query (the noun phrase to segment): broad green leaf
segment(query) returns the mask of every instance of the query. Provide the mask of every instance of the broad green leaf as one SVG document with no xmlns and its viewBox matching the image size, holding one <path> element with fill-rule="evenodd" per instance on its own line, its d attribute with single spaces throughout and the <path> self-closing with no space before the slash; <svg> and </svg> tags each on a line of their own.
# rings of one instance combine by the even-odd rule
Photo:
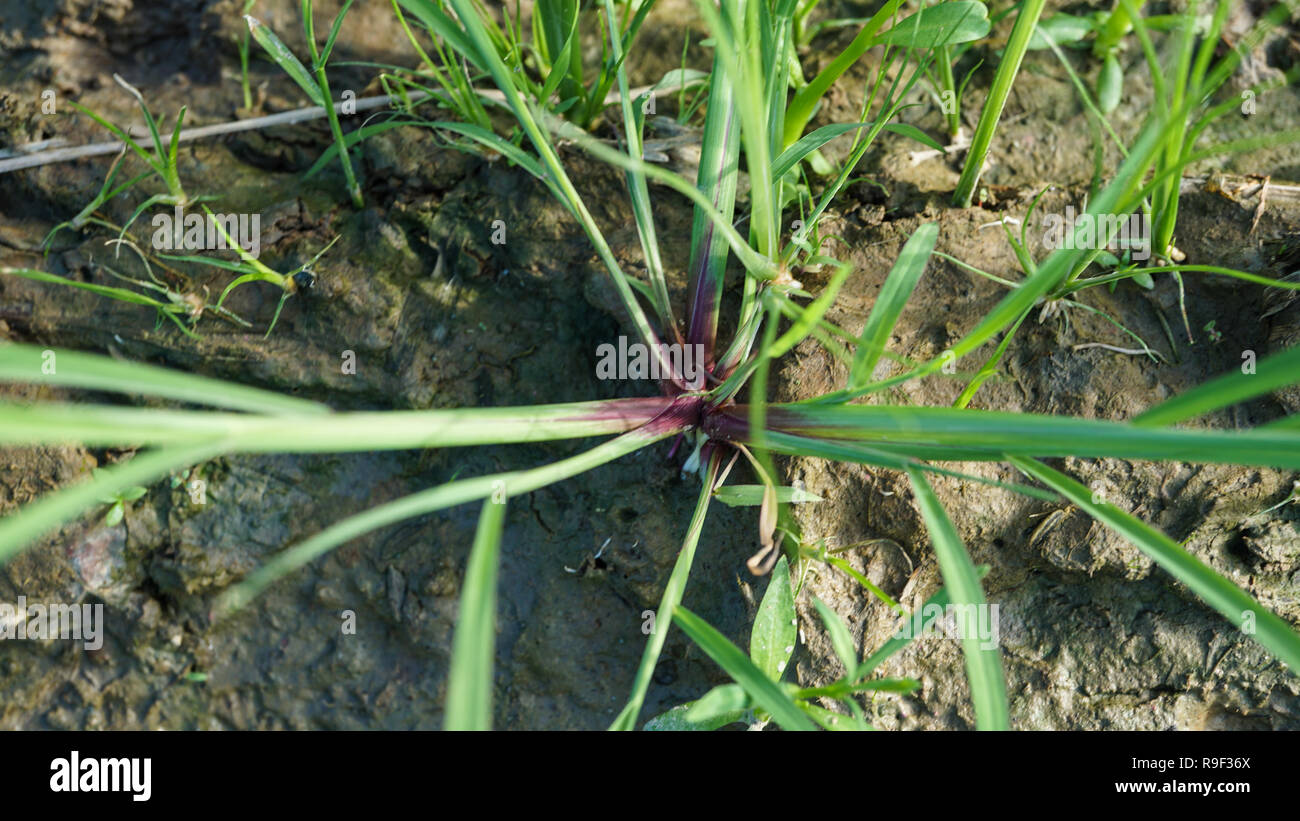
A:
<svg viewBox="0 0 1300 821">
<path fill-rule="evenodd" d="M 714 497 L 717 501 L 732 507 L 758 506 L 762 503 L 766 485 L 728 485 L 714 491 Z M 802 503 L 823 501 L 822 498 L 804 489 L 788 486 L 776 486 L 776 501 L 784 503 Z"/>
<path fill-rule="evenodd" d="M 908 16 L 875 38 L 874 45 L 884 44 L 919 49 L 931 49 L 974 41 L 986 37 L 991 29 L 987 10 L 983 3 L 972 0 L 951 0 L 924 9 Z"/>
<path fill-rule="evenodd" d="M 779 559 L 770 576 L 768 586 L 755 618 L 750 641 L 750 656 L 755 665 L 771 680 L 780 681 L 792 656 L 797 639 L 797 624 L 787 559 L 783 556 Z"/>
<path fill-rule="evenodd" d="M 1105 59 L 1098 79 L 1097 92 L 1097 104 L 1102 113 L 1109 114 L 1115 110 L 1120 102 L 1123 88 L 1123 73 L 1117 59 L 1114 55 L 1108 55 Z"/>
<path fill-rule="evenodd" d="M 447 730 L 490 730 L 492 723 L 493 664 L 495 652 L 496 618 L 496 593 L 500 546 L 506 502 L 503 498 L 489 498 L 483 505 L 461 592 L 448 681 L 444 726 Z"/>
<path fill-rule="evenodd" d="M 753 701 L 739 684 L 726 684 L 715 687 L 694 703 L 686 712 L 685 719 L 689 723 L 700 725 L 738 714 L 742 714 L 753 706 Z"/>
<path fill-rule="evenodd" d="M 814 726 L 780 685 L 765 676 L 744 653 L 714 628 L 687 609 L 679 605 L 673 611 L 673 621 L 743 688 L 751 696 L 758 707 L 768 712 L 784 730 L 814 730 Z"/>
<path fill-rule="evenodd" d="M 110 527 L 114 527 L 121 522 L 124 517 L 124 506 L 121 500 L 113 503 L 104 519 L 105 526 Z"/>
<path fill-rule="evenodd" d="M 1040 20 L 1029 40 L 1027 48 L 1031 50 L 1049 49 L 1052 42 L 1062 46 L 1074 44 L 1082 40 L 1092 32 L 1094 25 L 1090 19 L 1062 13 L 1058 13 L 1045 20 Z"/>
<path fill-rule="evenodd" d="M 744 710 L 717 716 L 707 721 L 696 723 L 687 720 L 685 716 L 695 702 L 688 703 L 676 706 L 665 712 L 648 720 L 642 728 L 646 731 L 706 731 L 715 730 L 743 720 L 748 712 Z"/>
<path fill-rule="evenodd" d="M 933 544 L 945 586 L 957 610 L 956 614 L 975 711 L 977 730 L 1007 730 L 1009 725 L 1007 696 L 999 649 L 996 645 L 988 647 L 978 634 L 975 608 L 987 607 L 976 569 L 964 545 L 925 477 L 919 470 L 909 467 L 908 472 Z"/>
</svg>

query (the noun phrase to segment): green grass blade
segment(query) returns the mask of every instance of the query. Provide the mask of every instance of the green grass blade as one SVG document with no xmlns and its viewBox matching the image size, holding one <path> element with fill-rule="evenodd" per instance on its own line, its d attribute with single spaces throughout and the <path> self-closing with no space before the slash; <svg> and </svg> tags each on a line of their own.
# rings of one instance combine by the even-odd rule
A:
<svg viewBox="0 0 1300 821">
<path fill-rule="evenodd" d="M 789 146 L 796 142 L 811 119 L 818 104 L 834 82 L 850 68 L 864 53 L 876 43 L 874 38 L 886 21 L 896 14 L 904 0 L 889 0 L 865 24 L 846 49 L 837 56 L 802 89 L 796 94 L 787 107 L 784 131 L 784 144 Z"/>
<path fill-rule="evenodd" d="M 320 53 L 318 65 L 323 67 L 327 64 L 341 29 L 342 24 L 354 0 L 346 0 L 343 6 L 334 19 L 326 42 Z"/>
<path fill-rule="evenodd" d="M 496 617 L 496 594 L 500 547 L 506 500 L 489 498 L 483 505 L 462 588 L 453 646 L 445 713 L 444 728 L 448 730 L 490 730 L 492 725 L 493 664 L 495 651 Z"/>
<path fill-rule="evenodd" d="M 87 283 L 62 277 L 42 271 L 32 269 L 0 268 L 0 275 L 18 276 L 30 280 L 74 288 L 124 302 L 161 309 L 174 307 L 169 304 L 125 288 Z"/>
<path fill-rule="evenodd" d="M 909 467 L 908 472 L 933 544 L 945 585 L 956 608 L 957 625 L 965 657 L 978 730 L 1005 730 L 1009 728 L 1008 702 L 1000 652 L 997 646 L 984 647 L 976 629 L 976 608 L 987 606 L 976 569 L 964 545 L 925 477 L 919 470 Z"/>
<path fill-rule="evenodd" d="M 672 615 L 682 600 L 695 553 L 702 531 L 718 470 L 719 461 L 716 456 L 709 463 L 703 486 L 674 568 L 662 595 L 651 633 L 634 679 L 632 693 L 626 705 L 608 729 L 627 731 L 635 730 L 642 706 L 670 627 Z"/>
<path fill-rule="evenodd" d="M 857 442 L 837 441 L 804 437 L 770 431 L 766 434 L 765 442 L 770 449 L 778 453 L 865 464 L 889 469 L 904 470 L 909 464 L 927 472 L 978 483 L 1048 501 L 1059 501 L 1058 497 L 1048 491 L 1022 484 L 1004 482 L 973 474 L 969 474 L 916 461 L 916 457 L 910 456 L 886 443 L 874 443 L 870 446 Z"/>
<path fill-rule="evenodd" d="M 346 542 L 379 528 L 402 520 L 493 496 L 500 498 L 521 495 L 584 472 L 679 432 L 671 428 L 664 432 L 648 433 L 634 432 L 622 435 L 575 456 L 533 469 L 489 475 L 450 482 L 367 510 L 331 525 L 308 539 L 280 553 L 264 566 L 221 594 L 213 607 L 214 618 L 224 616 L 244 606 L 263 590 L 280 579 Z"/>
<path fill-rule="evenodd" d="M 1143 412 L 1133 419 L 1133 424 L 1152 426 L 1169 425 L 1195 418 L 1218 409 L 1239 403 L 1292 384 L 1300 383 L 1300 345 L 1283 351 L 1259 361 L 1249 372 L 1240 368 L 1211 380 Z"/>
<path fill-rule="evenodd" d="M 101 499 L 114 496 L 134 486 L 151 484 L 172 471 L 208 460 L 224 452 L 224 442 L 202 442 L 184 446 L 161 449 L 139 455 L 127 461 L 99 470 L 91 481 L 62 488 L 26 505 L 0 520 L 0 566 L 41 536 L 100 504 Z"/>
<path fill-rule="evenodd" d="M 271 414 L 324 414 L 329 409 L 315 402 L 141 363 L 126 362 L 103 356 L 59 349 L 43 349 L 38 346 L 14 343 L 0 345 L 0 381 L 51 385 L 155 396 L 223 408 Z"/>
<path fill-rule="evenodd" d="M 830 405 L 770 405 L 767 422 L 772 429 L 806 437 L 867 441 L 874 447 L 905 445 L 918 454 L 931 447 L 958 449 L 966 459 L 999 461 L 1002 452 L 1039 457 L 1109 457 L 1158 461 L 1241 464 L 1300 470 L 1300 436 L 1283 429 L 1259 429 L 1244 431 L 1199 430 L 1141 427 L 1125 423 L 1058 416 L 964 409 L 904 406 Z M 738 417 L 745 409 L 739 405 L 728 413 Z"/>
<path fill-rule="evenodd" d="M 853 674 L 858 667 L 857 650 L 851 634 L 835 612 L 814 596 L 813 603 L 821 618 L 829 636 L 833 650 L 845 668 L 845 676 Z"/>
<path fill-rule="evenodd" d="M 950 599 L 946 588 L 942 587 L 926 600 L 918 611 L 922 617 L 919 630 L 914 630 L 904 636 L 895 635 L 891 637 L 859 665 L 851 677 L 853 681 L 859 681 L 870 675 L 878 666 L 908 645 L 916 637 L 924 634 L 929 625 L 938 620 L 940 612 L 946 612 Z M 987 565 L 976 569 L 981 577 L 988 571 Z M 926 617 L 926 613 L 934 614 Z"/>
<path fill-rule="evenodd" d="M 325 99 L 319 87 L 307 69 L 278 37 L 266 26 L 250 15 L 246 15 L 245 19 L 252 35 L 279 67 L 303 90 L 314 105 L 324 108 L 330 103 Z"/>
<path fill-rule="evenodd" d="M 775 721 L 785 730 L 810 731 L 816 728 L 780 685 L 765 676 L 744 653 L 714 628 L 679 604 L 673 611 L 674 622 L 742 687 L 753 699 L 758 706 L 770 713 Z"/>
<path fill-rule="evenodd" d="M 969 148 L 966 161 L 953 198 L 954 205 L 962 208 L 969 207 L 999 120 L 1028 44 L 1045 4 L 1045 0 L 1025 0 L 1021 7 L 1009 41 L 1000 62 Z"/>
<path fill-rule="evenodd" d="M 551 405 L 421 411 L 394 411 L 323 413 L 310 404 L 305 414 L 280 409 L 274 414 L 245 414 L 81 404 L 48 403 L 26 404 L 0 401 L 0 444 L 52 444 L 76 442 L 91 446 L 177 445 L 218 438 L 225 439 L 234 452 L 350 452 L 372 450 L 449 447 L 544 441 L 626 433 L 646 423 L 666 406 L 667 399 L 645 401 L 612 400 Z"/>
<path fill-rule="evenodd" d="M 829 283 L 823 291 L 816 299 L 800 312 L 793 324 L 770 346 L 765 357 L 772 359 L 779 358 L 812 333 L 833 302 L 845 280 L 853 270 L 851 265 L 838 263 Z"/>
<path fill-rule="evenodd" d="M 1012 456 L 1009 460 L 1022 471 L 1056 490 L 1084 511 L 1132 543 L 1235 626 L 1253 637 L 1295 673 L 1300 671 L 1300 637 L 1293 628 L 1227 579 L 1216 572 L 1162 533 L 1109 503 L 1094 501 L 1092 491 L 1073 479 L 1036 461 Z"/>
<path fill-rule="evenodd" d="M 885 281 L 864 327 L 850 373 L 848 389 L 855 390 L 868 383 L 904 307 L 911 296 L 937 241 L 938 223 L 927 223 L 920 226 L 906 242 Z"/>
</svg>

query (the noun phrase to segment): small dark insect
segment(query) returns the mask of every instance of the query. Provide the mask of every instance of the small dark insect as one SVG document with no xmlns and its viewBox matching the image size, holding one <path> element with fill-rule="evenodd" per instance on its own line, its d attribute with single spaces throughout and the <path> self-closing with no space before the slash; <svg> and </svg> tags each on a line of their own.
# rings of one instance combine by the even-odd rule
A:
<svg viewBox="0 0 1300 821">
<path fill-rule="evenodd" d="M 315 274 L 310 269 L 304 268 L 293 275 L 292 279 L 298 292 L 302 292 L 310 289 L 314 284 L 316 280 Z"/>
</svg>

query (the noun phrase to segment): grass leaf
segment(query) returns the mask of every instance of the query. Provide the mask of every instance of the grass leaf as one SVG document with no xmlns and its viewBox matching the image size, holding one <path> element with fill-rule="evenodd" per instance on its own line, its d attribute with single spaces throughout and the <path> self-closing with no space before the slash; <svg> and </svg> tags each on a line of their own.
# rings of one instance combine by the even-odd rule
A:
<svg viewBox="0 0 1300 821">
<path fill-rule="evenodd" d="M 938 223 L 926 223 L 919 227 L 905 243 L 894 265 L 887 276 L 862 332 L 849 379 L 849 389 L 854 390 L 868 383 L 893 329 L 905 305 L 911 296 L 937 241 Z"/>
<path fill-rule="evenodd" d="M 933 544 L 945 586 L 957 611 L 958 631 L 961 638 L 975 711 L 977 730 L 1006 730 L 1009 726 L 1007 693 L 998 646 L 985 647 L 976 628 L 976 608 L 987 606 L 976 569 L 964 545 L 924 475 L 916 468 L 909 468 L 908 472 Z"/>
<path fill-rule="evenodd" d="M 495 652 L 496 618 L 496 594 L 500 546 L 506 504 L 505 499 L 488 498 L 483 505 L 461 592 L 448 681 L 444 727 L 448 730 L 490 730 L 492 722 L 493 664 Z"/>
<path fill-rule="evenodd" d="M 1019 469 L 1056 490 L 1088 514 L 1132 543 L 1235 626 L 1254 638 L 1295 673 L 1300 673 L 1300 637 L 1293 628 L 1227 579 L 1206 565 L 1167 536 L 1110 503 L 1094 500 L 1092 491 L 1077 481 L 1035 460 L 1010 457 L 1010 461 Z"/>
</svg>

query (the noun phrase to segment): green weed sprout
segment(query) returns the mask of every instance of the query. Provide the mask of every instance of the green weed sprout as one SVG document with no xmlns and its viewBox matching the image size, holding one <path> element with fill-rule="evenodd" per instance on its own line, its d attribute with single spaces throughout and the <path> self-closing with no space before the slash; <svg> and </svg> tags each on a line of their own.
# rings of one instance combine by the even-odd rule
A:
<svg viewBox="0 0 1300 821">
<path fill-rule="evenodd" d="M 312 103 L 325 110 L 344 173 L 348 192 L 354 206 L 359 209 L 365 205 L 339 121 L 337 108 L 333 101 L 326 72 L 326 66 L 346 16 L 354 1 L 347 0 L 335 17 L 323 48 L 318 47 L 315 36 L 312 0 L 302 0 L 302 15 L 311 64 L 310 71 L 269 28 L 250 15 L 244 16 L 252 35 L 274 61 L 306 94 Z"/>
<path fill-rule="evenodd" d="M 216 308 L 221 309 L 227 297 L 239 286 L 253 282 L 267 282 L 280 288 L 282 293 L 265 335 L 269 337 L 277 322 L 285 302 L 293 295 L 306 291 L 315 284 L 316 276 L 313 267 L 338 239 L 334 238 L 310 260 L 286 274 L 282 274 L 268 267 L 247 251 L 229 235 L 222 223 L 204 206 L 209 219 L 225 241 L 228 248 L 233 249 L 240 258 L 239 262 L 198 255 L 175 255 L 159 254 L 164 258 L 176 261 L 201 264 L 235 272 L 242 274 L 226 286 L 216 304 Z"/>
<path fill-rule="evenodd" d="M 890 0 L 865 24 L 851 43 L 793 97 L 786 112 L 782 148 L 787 148 L 800 138 L 823 98 L 833 84 L 870 48 L 880 45 L 903 47 L 921 52 L 933 52 L 944 90 L 951 92 L 955 112 L 955 97 L 961 92 L 952 83 L 952 47 L 978 40 L 988 35 L 989 29 L 987 10 L 983 3 L 972 0 L 956 0 L 927 7 L 897 22 L 882 33 L 881 28 L 898 12 L 903 0 Z"/>
<path fill-rule="evenodd" d="M 124 130 L 93 111 L 74 101 L 68 102 L 73 108 L 85 114 L 112 133 L 145 162 L 151 170 L 115 188 L 111 187 L 120 165 L 115 161 L 99 194 L 68 226 L 78 228 L 90 221 L 90 214 L 110 199 L 124 192 L 149 176 L 157 176 L 166 188 L 166 193 L 154 194 L 141 203 L 122 227 L 119 236 L 119 240 L 139 216 L 152 206 L 159 204 L 183 207 L 212 198 L 200 196 L 192 199 L 182 187 L 177 166 L 179 139 L 186 109 L 183 105 L 178 112 L 170 141 L 165 147 L 160 135 L 158 124 L 146 105 L 140 92 L 124 80 L 120 75 L 114 74 L 114 80 L 136 99 L 152 139 L 154 151 L 152 155 Z"/>
<path fill-rule="evenodd" d="M 122 150 L 114 159 L 98 193 L 74 218 L 55 225 L 42 241 L 44 255 L 48 256 L 55 236 L 63 229 L 79 230 L 88 224 L 97 224 L 103 227 L 113 227 L 106 221 L 93 215 L 106 203 L 157 172 L 153 170 L 146 171 L 114 188 L 114 184 L 121 169 L 127 148 L 124 145 Z"/>
<path fill-rule="evenodd" d="M 110 505 L 109 509 L 103 518 L 103 524 L 108 527 L 113 527 L 120 523 L 124 517 L 126 505 L 130 502 L 136 501 L 146 495 L 149 490 L 145 487 L 137 485 L 123 489 L 100 499 L 101 503 Z M 96 469 L 91 475 L 96 475 L 100 472 Z"/>
<path fill-rule="evenodd" d="M 1236 97 L 1212 105 L 1211 97 L 1223 84 L 1241 61 L 1275 26 L 1300 10 L 1300 4 L 1289 0 L 1272 7 L 1241 40 L 1219 61 L 1211 65 L 1230 6 L 1229 0 L 1217 0 L 1207 33 L 1196 47 L 1199 3 L 1193 4 L 1178 20 L 1170 66 L 1162 67 L 1151 40 L 1148 28 L 1133 0 L 1120 0 L 1141 43 L 1152 77 L 1155 106 L 1174 112 L 1156 167 L 1157 182 L 1151 196 L 1151 210 L 1154 222 L 1154 250 L 1162 259 L 1179 262 L 1184 256 L 1173 244 L 1179 207 L 1182 171 L 1192 162 L 1197 141 L 1211 124 L 1226 114 L 1240 109 L 1257 94 L 1292 81 L 1300 72 L 1300 67 L 1293 68 L 1284 79 L 1264 82 Z M 1297 140 L 1297 134 L 1292 131 L 1260 137 L 1255 147 L 1280 144 Z"/>
<path fill-rule="evenodd" d="M 241 327 L 248 328 L 250 324 L 237 315 L 221 306 L 208 304 L 206 293 L 202 298 L 195 293 L 186 293 L 173 289 L 156 277 L 145 253 L 131 240 L 117 239 L 109 241 L 109 245 L 126 246 L 138 256 L 142 263 L 148 280 L 134 278 L 119 273 L 106 265 L 100 266 L 115 278 L 131 284 L 156 296 L 122 287 L 86 283 L 38 270 L 22 268 L 0 267 L 0 275 L 17 276 L 33 281 L 74 288 L 129 304 L 140 305 L 154 309 L 158 318 L 155 330 L 160 327 L 164 319 L 170 321 L 188 337 L 197 339 L 198 335 L 193 329 L 207 310 Z M 115 227 L 105 221 L 104 227 Z M 193 260 L 208 260 L 197 256 Z"/>
<path fill-rule="evenodd" d="M 871 728 L 854 696 L 860 693 L 910 693 L 920 686 L 914 679 L 871 679 L 874 669 L 909 643 L 912 636 L 890 639 L 877 653 L 860 662 L 850 633 L 836 614 L 820 601 L 813 601 L 846 673 L 835 682 L 821 687 L 803 688 L 782 681 L 799 639 L 788 561 L 783 557 L 776 563 L 752 628 L 748 657 L 714 628 L 680 605 L 673 613 L 674 622 L 733 678 L 734 684 L 716 686 L 699 699 L 676 707 L 646 722 L 645 730 L 708 730 L 742 722 L 757 730 L 773 720 L 785 730 L 807 730 L 819 726 L 829 730 L 866 730 Z M 924 626 L 928 627 L 937 612 L 948 604 L 947 593 L 942 590 L 926 602 Z M 832 712 L 813 700 L 830 699 L 845 708 L 843 713 Z"/>
</svg>

